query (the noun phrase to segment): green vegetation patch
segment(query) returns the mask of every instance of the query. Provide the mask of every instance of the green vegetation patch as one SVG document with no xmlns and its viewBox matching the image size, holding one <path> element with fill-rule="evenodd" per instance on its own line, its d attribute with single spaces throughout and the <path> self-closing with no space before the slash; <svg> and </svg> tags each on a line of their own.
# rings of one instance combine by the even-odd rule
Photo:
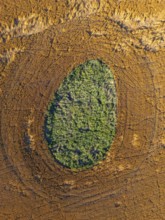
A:
<svg viewBox="0 0 165 220">
<path fill-rule="evenodd" d="M 50 150 L 55 160 L 66 167 L 73 169 L 85 169 L 97 164 L 101 160 L 105 159 L 106 153 L 109 149 L 115 135 L 116 115 L 116 108 L 117 102 L 115 84 L 113 75 L 107 65 L 99 60 L 90 60 L 76 67 L 64 80 L 55 94 L 54 98 L 49 104 L 45 122 L 45 136 Z"/>
</svg>

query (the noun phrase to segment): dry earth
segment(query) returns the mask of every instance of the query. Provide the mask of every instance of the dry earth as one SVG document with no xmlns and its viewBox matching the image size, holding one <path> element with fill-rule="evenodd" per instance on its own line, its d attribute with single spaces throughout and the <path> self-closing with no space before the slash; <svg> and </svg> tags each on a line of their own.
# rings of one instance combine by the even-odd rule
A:
<svg viewBox="0 0 165 220">
<path fill-rule="evenodd" d="M 0 0 L 0 149 L 0 219 L 5 220 L 71 220 L 135 220 L 161 220 L 165 219 L 165 104 L 165 19 L 164 0 L 139 0 L 135 1 L 123 0 L 44 0 L 39 1 L 31 0 L 4 1 Z M 43 133 L 44 116 L 48 103 L 65 76 L 74 68 L 89 59 L 101 59 L 110 66 L 115 76 L 118 98 L 118 114 L 117 133 L 112 147 L 105 161 L 91 169 L 85 171 L 73 172 L 55 163 L 48 150 Z"/>
</svg>

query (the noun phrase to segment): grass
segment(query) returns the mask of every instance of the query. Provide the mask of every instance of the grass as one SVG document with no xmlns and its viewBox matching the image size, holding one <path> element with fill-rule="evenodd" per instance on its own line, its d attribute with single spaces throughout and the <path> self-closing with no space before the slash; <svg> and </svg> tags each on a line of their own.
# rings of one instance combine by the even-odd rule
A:
<svg viewBox="0 0 165 220">
<path fill-rule="evenodd" d="M 45 120 L 45 136 L 50 150 L 55 160 L 64 166 L 73 169 L 85 169 L 97 164 L 101 160 L 105 159 L 106 154 L 109 149 L 115 135 L 116 119 L 116 108 L 117 102 L 115 84 L 113 75 L 107 65 L 99 60 L 90 60 L 76 67 L 64 80 L 55 94 L 48 107 Z"/>
</svg>

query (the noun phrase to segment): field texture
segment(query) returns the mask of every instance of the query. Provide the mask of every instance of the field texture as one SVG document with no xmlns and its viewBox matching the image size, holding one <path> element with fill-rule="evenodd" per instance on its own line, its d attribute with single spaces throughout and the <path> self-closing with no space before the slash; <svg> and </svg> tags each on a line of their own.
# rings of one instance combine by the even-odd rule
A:
<svg viewBox="0 0 165 220">
<path fill-rule="evenodd" d="M 165 216 L 165 104 L 165 23 L 164 0 L 139 0 L 135 1 L 125 0 L 31 0 L 4 1 L 0 0 L 0 220 L 145 220 L 163 220 Z M 92 73 L 82 77 L 83 81 L 79 88 L 77 79 L 73 85 L 70 78 L 74 70 L 81 68 L 81 65 L 87 65 L 86 61 L 91 61 L 97 64 L 101 62 L 105 64 L 113 77 L 113 86 L 108 84 L 109 79 L 98 79 L 100 72 L 92 77 Z M 68 140 L 70 156 L 61 157 L 60 148 L 53 157 L 51 150 L 57 140 L 64 146 Z M 58 112 L 59 114 L 54 113 L 49 117 L 49 111 L 52 103 L 60 105 L 57 94 L 72 92 L 62 98 L 63 107 Z M 98 156 L 95 148 L 98 144 L 93 136 L 95 127 L 99 130 L 101 146 L 105 143 L 106 149 L 99 149 Z M 83 133 L 83 137 L 76 133 L 73 139 L 67 138 L 57 139 L 60 135 L 68 137 L 69 126 L 75 133 L 75 126 Z M 68 121 L 65 117 L 60 118 L 63 110 L 69 118 L 74 114 L 79 120 Z M 107 96 L 109 88 L 116 98 L 108 105 Z M 89 107 L 97 106 L 96 118 L 85 105 Z M 83 89 L 81 98 L 77 108 L 75 102 L 80 95 L 79 89 Z M 81 140 L 89 146 L 88 151 L 84 153 L 84 149 L 81 144 Z M 77 150 L 82 147 L 81 151 L 74 151 L 72 142 L 77 141 Z M 87 92 L 94 92 L 92 100 L 88 100 Z M 50 127 L 50 121 L 56 119 L 61 120 L 59 124 L 54 123 Z M 55 138 L 53 143 L 48 141 L 50 135 Z M 104 83 L 96 89 L 96 82 Z M 99 117 L 100 111 L 103 106 L 105 111 Z M 96 123 L 100 119 L 100 130 Z M 101 89 L 108 87 L 107 93 Z M 48 129 L 45 138 L 45 125 Z M 57 126 L 61 132 L 58 137 Z M 90 162 L 85 158 L 87 152 Z M 49 123 L 45 118 L 48 113 Z M 92 141 L 95 145 L 90 149 Z M 70 107 L 73 100 L 75 105 Z M 99 96 L 96 92 L 100 88 Z M 85 162 L 85 169 L 81 169 Z M 90 136 L 85 136 L 87 131 Z M 107 136 L 109 131 L 112 136 Z M 111 107 L 116 111 L 110 111 Z M 111 112 L 115 112 L 112 118 Z M 85 123 L 91 121 L 91 125 Z M 89 143 L 87 137 L 91 137 Z M 88 121 L 83 118 L 87 116 Z M 86 101 L 92 104 L 87 105 Z M 72 93 L 73 88 L 76 93 Z M 112 123 L 107 123 L 109 119 Z M 66 150 L 62 149 L 63 154 Z"/>
</svg>

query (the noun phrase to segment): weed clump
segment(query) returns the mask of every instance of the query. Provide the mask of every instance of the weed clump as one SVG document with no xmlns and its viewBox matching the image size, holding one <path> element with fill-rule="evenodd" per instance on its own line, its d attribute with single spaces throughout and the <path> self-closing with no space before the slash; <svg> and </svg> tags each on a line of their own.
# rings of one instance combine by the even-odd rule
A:
<svg viewBox="0 0 165 220">
<path fill-rule="evenodd" d="M 105 159 L 106 153 L 109 149 L 115 135 L 116 119 L 116 108 L 117 102 L 115 84 L 113 75 L 107 65 L 99 60 L 90 60 L 76 67 L 64 80 L 55 94 L 48 107 L 45 120 L 45 136 L 50 150 L 56 161 L 57 161 L 64 166 L 73 169 L 85 169 L 97 164 L 101 160 Z"/>
</svg>

